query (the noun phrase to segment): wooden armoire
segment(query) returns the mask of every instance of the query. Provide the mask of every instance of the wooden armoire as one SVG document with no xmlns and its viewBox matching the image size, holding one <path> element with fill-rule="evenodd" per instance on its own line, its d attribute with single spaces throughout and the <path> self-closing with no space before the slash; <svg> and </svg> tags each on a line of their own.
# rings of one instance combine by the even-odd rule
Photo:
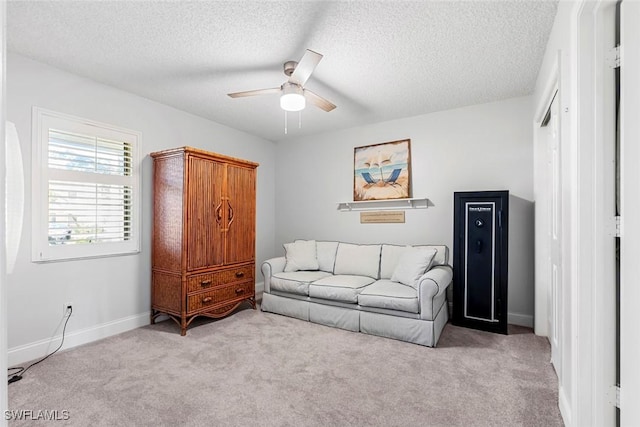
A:
<svg viewBox="0 0 640 427">
<path fill-rule="evenodd" d="M 161 315 L 167 315 L 180 325 L 181 335 L 185 335 L 188 325 L 198 316 L 217 318 L 230 314 L 245 300 L 255 309 L 255 255 L 256 171 L 258 164 L 189 147 L 173 149 L 151 153 L 154 165 L 152 259 L 151 322 Z"/>
</svg>

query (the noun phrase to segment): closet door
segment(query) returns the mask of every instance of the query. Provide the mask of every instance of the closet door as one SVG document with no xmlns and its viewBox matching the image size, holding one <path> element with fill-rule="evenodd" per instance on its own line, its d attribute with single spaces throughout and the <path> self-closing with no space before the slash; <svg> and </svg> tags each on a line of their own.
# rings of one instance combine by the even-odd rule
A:
<svg viewBox="0 0 640 427">
<path fill-rule="evenodd" d="M 187 186 L 187 262 L 187 269 L 190 271 L 210 267 L 223 265 L 224 243 L 223 239 L 224 213 L 224 207 L 222 196 L 224 169 L 224 164 L 209 159 L 193 156 L 189 156 L 188 161 Z"/>
<path fill-rule="evenodd" d="M 254 261 L 255 255 L 255 233 L 256 209 L 255 205 L 256 193 L 256 169 L 243 167 L 229 164 L 227 168 L 227 196 L 225 202 L 227 229 L 225 257 L 224 264 L 229 264 Z"/>
</svg>

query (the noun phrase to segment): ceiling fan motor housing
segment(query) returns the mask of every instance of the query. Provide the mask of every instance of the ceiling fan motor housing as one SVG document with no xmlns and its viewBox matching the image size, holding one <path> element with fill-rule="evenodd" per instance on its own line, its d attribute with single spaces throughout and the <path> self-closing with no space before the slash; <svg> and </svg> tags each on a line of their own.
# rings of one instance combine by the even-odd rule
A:
<svg viewBox="0 0 640 427">
<path fill-rule="evenodd" d="M 288 61 L 284 63 L 284 73 L 285 75 L 290 77 L 294 71 L 298 64 L 298 62 L 296 61 Z"/>
</svg>

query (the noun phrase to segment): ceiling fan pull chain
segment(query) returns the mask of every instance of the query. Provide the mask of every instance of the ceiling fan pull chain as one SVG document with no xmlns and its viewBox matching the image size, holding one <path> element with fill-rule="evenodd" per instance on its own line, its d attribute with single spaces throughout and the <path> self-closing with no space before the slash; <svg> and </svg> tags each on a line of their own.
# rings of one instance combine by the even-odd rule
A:
<svg viewBox="0 0 640 427">
<path fill-rule="evenodd" d="M 299 116 L 299 121 L 298 125 L 299 124 L 298 128 L 301 129 L 301 111 L 298 112 Z"/>
<path fill-rule="evenodd" d="M 287 112 L 285 109 L 285 113 L 284 115 L 285 119 L 284 124 L 284 132 L 285 134 L 289 133 L 286 131 L 288 130 L 287 127 Z"/>
</svg>

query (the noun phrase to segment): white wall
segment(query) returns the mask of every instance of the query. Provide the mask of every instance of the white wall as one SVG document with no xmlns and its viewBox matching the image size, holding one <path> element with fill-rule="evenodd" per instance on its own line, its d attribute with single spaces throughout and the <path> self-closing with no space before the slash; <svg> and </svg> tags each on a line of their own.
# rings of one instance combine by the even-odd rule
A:
<svg viewBox="0 0 640 427">
<path fill-rule="evenodd" d="M 7 313 L 6 286 L 7 282 L 5 268 L 6 264 L 5 257 L 5 237 L 6 233 L 5 224 L 5 183 L 6 179 L 5 174 L 5 127 L 4 129 L 6 112 L 5 95 L 5 76 L 6 46 L 5 42 L 6 36 L 6 2 L 0 3 L 0 23 L 2 30 L 0 30 L 0 160 L 0 194 L 0 372 L 6 371 L 8 361 L 7 356 Z M 7 383 L 0 381 L 0 410 L 3 412 L 8 409 Z M 4 416 L 0 421 L 0 426 L 6 426 L 8 423 Z"/>
<path fill-rule="evenodd" d="M 274 241 L 274 195 L 275 151 L 273 143 L 140 97 L 85 79 L 14 54 L 9 54 L 7 60 L 7 119 L 16 124 L 23 154 L 25 177 L 25 203 L 24 226 L 15 269 L 7 278 L 9 362 L 13 364 L 43 355 L 48 341 L 61 322 L 63 302 L 74 302 L 74 311 L 67 330 L 68 338 L 65 344 L 73 345 L 148 323 L 150 306 L 150 247 L 151 237 L 152 163 L 148 153 L 159 150 L 186 145 L 259 162 L 257 189 L 257 264 L 273 255 Z M 30 262 L 31 222 L 31 106 L 37 106 L 135 130 L 142 132 L 143 169 L 142 174 L 142 252 L 137 255 L 42 264 Z"/>
<path fill-rule="evenodd" d="M 499 102 L 468 107 L 391 121 L 287 141 L 282 141 L 277 144 L 276 199 L 276 250 L 282 254 L 282 244 L 297 238 L 336 240 L 355 242 L 380 242 L 404 244 L 443 243 L 453 249 L 453 191 L 510 190 L 511 202 L 509 285 L 509 309 L 511 321 L 533 325 L 533 165 L 531 115 L 531 97 L 522 97 Z M 360 224 L 358 212 L 337 212 L 337 203 L 352 200 L 354 147 L 395 140 L 411 138 L 412 197 L 427 197 L 434 205 L 426 209 L 407 210 L 405 224 Z"/>
</svg>

